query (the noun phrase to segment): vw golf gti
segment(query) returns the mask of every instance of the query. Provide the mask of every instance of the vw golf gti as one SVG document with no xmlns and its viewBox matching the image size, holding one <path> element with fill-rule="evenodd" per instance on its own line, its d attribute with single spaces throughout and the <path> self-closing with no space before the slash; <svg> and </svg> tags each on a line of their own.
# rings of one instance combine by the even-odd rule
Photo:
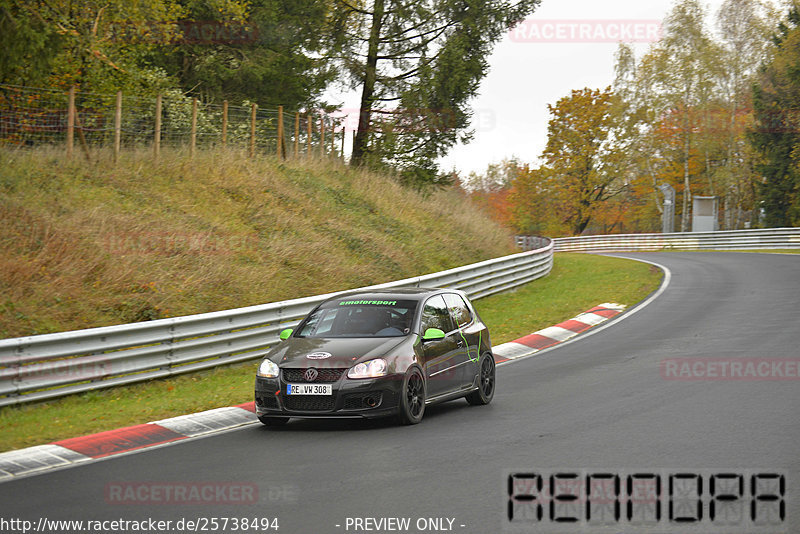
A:
<svg viewBox="0 0 800 534">
<path fill-rule="evenodd" d="M 426 405 L 464 397 L 471 405 L 485 405 L 492 401 L 495 389 L 495 367 L 488 330 L 463 292 L 457 290 L 413 288 L 357 291 L 338 295 L 321 303 L 296 328 L 281 331 L 281 343 L 270 351 L 258 367 L 255 385 L 255 405 L 259 420 L 267 426 L 284 425 L 290 418 L 349 417 L 370 418 L 396 416 L 402 424 L 416 424 L 422 420 Z"/>
</svg>

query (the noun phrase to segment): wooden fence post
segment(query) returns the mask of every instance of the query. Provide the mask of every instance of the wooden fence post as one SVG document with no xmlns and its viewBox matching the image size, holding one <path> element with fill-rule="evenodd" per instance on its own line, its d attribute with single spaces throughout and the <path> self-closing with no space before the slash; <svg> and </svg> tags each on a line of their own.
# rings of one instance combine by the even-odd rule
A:
<svg viewBox="0 0 800 534">
<path fill-rule="evenodd" d="M 330 147 L 330 153 L 332 157 L 336 157 L 336 148 L 335 144 L 336 132 L 336 125 L 333 119 L 331 119 L 331 124 Z"/>
<path fill-rule="evenodd" d="M 324 115 L 320 115 L 320 157 L 325 157 L 325 128 Z"/>
<path fill-rule="evenodd" d="M 79 115 L 77 111 L 77 107 L 75 107 L 75 126 L 77 130 L 81 147 L 86 158 L 87 162 L 91 162 L 91 158 L 88 145 L 83 126 L 82 126 Z"/>
<path fill-rule="evenodd" d="M 226 147 L 227 138 L 228 116 L 228 101 L 224 99 L 223 103 L 222 128 L 222 146 Z"/>
<path fill-rule="evenodd" d="M 114 164 L 118 161 L 120 152 L 121 134 L 122 99 L 122 91 L 118 91 L 116 97 L 115 122 L 114 145 Z"/>
<path fill-rule="evenodd" d="M 191 131 L 190 138 L 190 154 L 192 158 L 195 156 L 196 142 L 197 120 L 197 109 L 198 105 L 197 98 L 193 98 L 192 107 Z"/>
<path fill-rule="evenodd" d="M 256 127 L 256 104 L 252 102 L 251 109 L 251 118 L 250 139 L 249 156 L 252 158 L 255 154 Z"/>
<path fill-rule="evenodd" d="M 162 100 L 162 95 L 158 94 L 156 98 L 155 123 L 154 142 L 154 157 L 157 163 L 160 153 L 161 131 Z"/>
<path fill-rule="evenodd" d="M 277 133 L 277 154 L 280 159 L 285 159 L 284 133 L 283 114 L 283 106 L 278 106 Z"/>
<path fill-rule="evenodd" d="M 66 148 L 67 152 L 67 158 L 71 159 L 73 155 L 74 143 L 75 106 L 75 87 L 74 85 L 70 87 L 68 95 L 68 105 L 67 128 Z"/>
<path fill-rule="evenodd" d="M 311 157 L 312 153 L 312 146 L 311 142 L 312 136 L 312 115 L 308 113 L 306 117 L 307 125 L 306 157 Z"/>
<path fill-rule="evenodd" d="M 297 158 L 299 154 L 299 112 L 295 112 L 295 116 L 294 139 L 294 157 Z"/>
</svg>

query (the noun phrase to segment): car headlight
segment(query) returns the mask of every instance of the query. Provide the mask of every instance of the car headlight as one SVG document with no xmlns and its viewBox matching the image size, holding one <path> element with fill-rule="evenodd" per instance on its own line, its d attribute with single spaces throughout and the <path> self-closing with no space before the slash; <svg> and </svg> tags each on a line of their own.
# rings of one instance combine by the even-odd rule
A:
<svg viewBox="0 0 800 534">
<path fill-rule="evenodd" d="M 360 363 L 351 368 L 347 373 L 348 378 L 353 378 L 357 379 L 364 378 L 373 378 L 387 375 L 387 361 L 379 358 Z"/>
<path fill-rule="evenodd" d="M 264 359 L 259 366 L 257 373 L 258 376 L 268 378 L 275 378 L 279 376 L 279 368 L 277 364 L 268 359 Z"/>
</svg>

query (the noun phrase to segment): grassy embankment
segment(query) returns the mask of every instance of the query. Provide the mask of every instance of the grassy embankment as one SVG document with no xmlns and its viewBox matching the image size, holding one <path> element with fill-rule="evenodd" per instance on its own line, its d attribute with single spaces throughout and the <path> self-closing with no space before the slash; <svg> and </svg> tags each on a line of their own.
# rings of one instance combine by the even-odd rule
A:
<svg viewBox="0 0 800 534">
<path fill-rule="evenodd" d="M 513 252 L 511 236 L 481 213 L 467 208 L 465 198 L 454 191 L 441 191 L 426 197 L 401 187 L 387 177 L 351 170 L 338 163 L 313 161 L 279 163 L 275 158 L 248 159 L 238 152 L 200 151 L 193 160 L 184 154 L 162 154 L 161 163 L 155 165 L 149 152 L 126 154 L 118 166 L 105 159 L 92 166 L 77 158 L 73 164 L 63 164 L 60 152 L 0 152 L 0 338 L 22 336 L 221 310 L 351 288 L 450 268 Z"/>
<path fill-rule="evenodd" d="M 247 161 L 234 154 L 200 154 L 194 162 L 181 155 L 156 165 L 137 155 L 115 167 L 105 161 L 92 168 L 78 162 L 64 168 L 56 158 L 38 158 L 26 153 L 0 161 L 7 173 L 0 180 L 0 210 L 2 214 L 0 283 L 3 337 L 202 312 L 325 292 L 440 270 L 511 252 L 508 235 L 477 213 L 454 209 L 466 201 L 453 192 L 440 192 L 427 198 L 400 188 L 386 178 L 320 162 L 279 164 L 271 159 Z M 255 362 L 121 388 L 91 392 L 39 404 L 0 409 L 0 452 L 250 400 Z M 618 259 L 559 253 L 552 275 L 517 291 L 477 301 L 479 311 L 492 330 L 494 344 L 501 343 L 572 316 L 596 304 L 611 301 L 634 304 L 657 286 L 661 276 L 646 265 Z"/>
</svg>

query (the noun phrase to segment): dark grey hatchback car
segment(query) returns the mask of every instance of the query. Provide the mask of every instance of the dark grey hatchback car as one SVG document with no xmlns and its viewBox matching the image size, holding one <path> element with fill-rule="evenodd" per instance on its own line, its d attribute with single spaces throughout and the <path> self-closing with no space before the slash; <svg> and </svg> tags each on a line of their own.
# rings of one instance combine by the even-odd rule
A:
<svg viewBox="0 0 800 534">
<path fill-rule="evenodd" d="M 495 364 L 488 330 L 463 292 L 457 290 L 416 288 L 360 291 L 338 295 L 321 303 L 294 330 L 286 329 L 281 334 L 282 342 L 268 353 L 258 368 L 255 384 L 256 412 L 261 422 L 269 426 L 283 425 L 291 418 L 358 417 L 367 418 L 396 416 L 403 425 L 420 423 L 427 405 L 463 397 L 472 405 L 483 405 L 491 402 L 495 389 Z"/>
</svg>

